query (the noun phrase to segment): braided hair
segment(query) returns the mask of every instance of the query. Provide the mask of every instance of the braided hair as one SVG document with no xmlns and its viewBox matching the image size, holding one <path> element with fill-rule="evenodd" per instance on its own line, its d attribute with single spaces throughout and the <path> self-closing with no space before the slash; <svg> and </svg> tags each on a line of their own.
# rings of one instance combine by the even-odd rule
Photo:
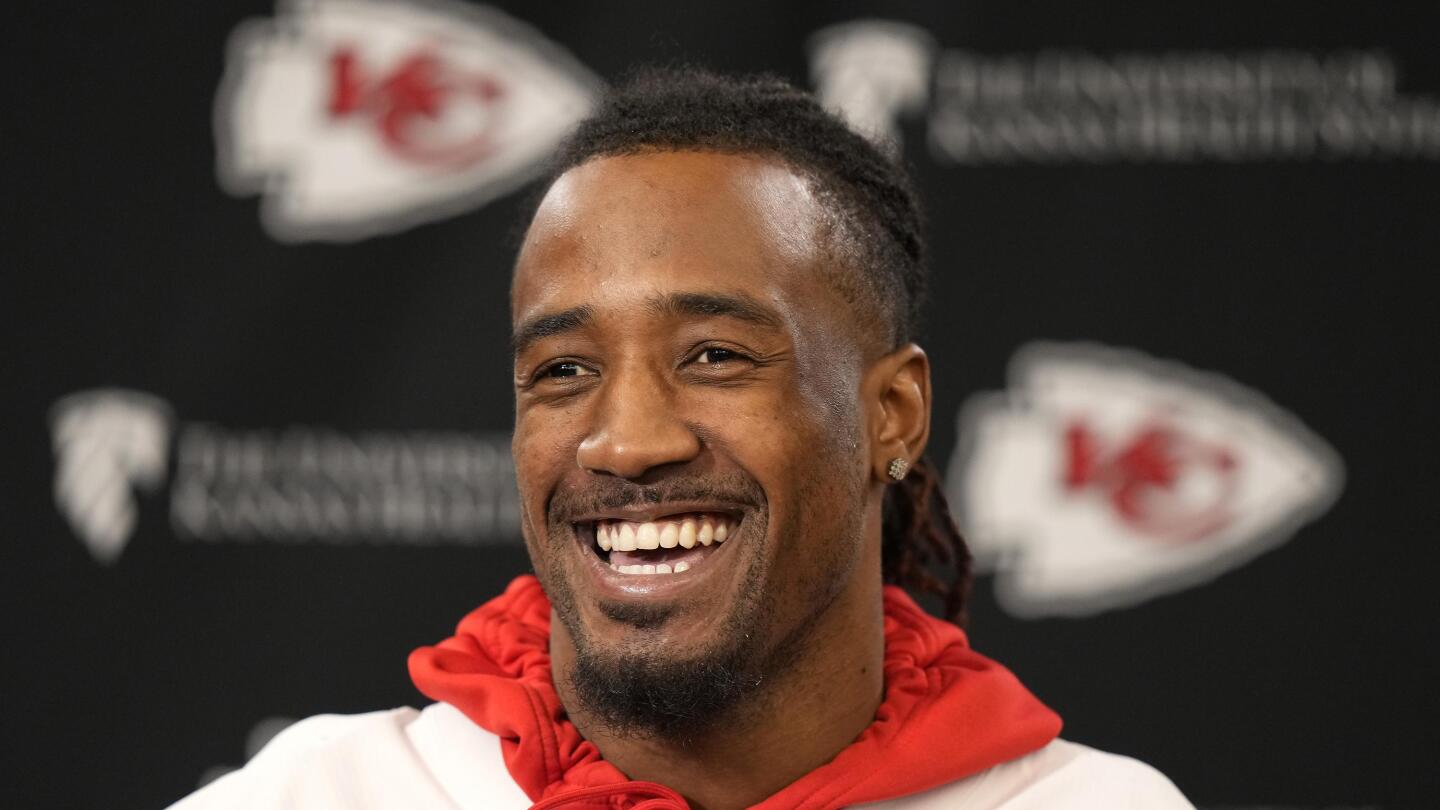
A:
<svg viewBox="0 0 1440 810">
<path fill-rule="evenodd" d="M 886 492 L 883 508 L 882 569 L 884 580 L 917 594 L 927 593 L 938 595 L 943 601 L 945 617 L 958 624 L 965 625 L 968 595 L 973 576 L 971 554 L 949 510 L 939 476 L 928 459 L 921 458 L 902 481 L 892 484 Z M 948 580 L 936 575 L 933 570 L 937 565 L 951 568 Z"/>
<path fill-rule="evenodd" d="M 550 168 L 549 181 L 592 158 L 640 153 L 652 150 L 694 150 L 772 155 L 807 179 L 834 221 L 828 225 L 833 263 L 832 282 L 877 339 L 892 350 L 916 339 L 926 292 L 925 247 L 920 201 L 904 168 L 793 84 L 774 76 L 726 76 L 692 68 L 641 69 L 608 95 L 560 146 Z M 883 504 L 882 570 L 884 580 L 918 594 L 937 594 L 943 601 L 946 618 L 963 624 L 971 576 L 971 557 L 947 507 L 938 475 L 928 460 L 919 459 L 905 479 L 890 485 Z M 936 575 L 940 566 L 950 567 L 948 576 Z"/>
</svg>

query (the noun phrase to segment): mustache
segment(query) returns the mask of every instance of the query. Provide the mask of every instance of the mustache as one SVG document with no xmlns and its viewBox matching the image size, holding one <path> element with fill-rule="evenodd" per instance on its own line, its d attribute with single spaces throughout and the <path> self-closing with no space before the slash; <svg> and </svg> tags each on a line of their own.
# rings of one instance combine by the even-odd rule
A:
<svg viewBox="0 0 1440 810">
<path fill-rule="evenodd" d="M 675 502 L 710 501 L 756 507 L 766 502 L 763 491 L 755 480 L 738 472 L 728 472 L 713 475 L 678 477 L 651 484 L 639 484 L 619 477 L 593 477 L 582 486 L 561 486 L 551 498 L 547 511 L 551 524 L 568 523 L 580 516 L 599 511 L 662 505 Z"/>
</svg>

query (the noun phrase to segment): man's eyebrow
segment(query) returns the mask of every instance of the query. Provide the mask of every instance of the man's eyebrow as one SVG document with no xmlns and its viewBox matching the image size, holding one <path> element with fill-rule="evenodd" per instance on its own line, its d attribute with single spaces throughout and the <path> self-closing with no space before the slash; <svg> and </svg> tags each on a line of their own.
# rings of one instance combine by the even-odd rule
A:
<svg viewBox="0 0 1440 810">
<path fill-rule="evenodd" d="M 593 317 L 593 308 L 588 305 L 581 305 L 564 311 L 539 315 L 529 319 L 517 326 L 512 333 L 511 346 L 513 354 L 518 355 L 538 340 L 577 329 L 587 324 Z"/>
<path fill-rule="evenodd" d="M 697 293 L 675 293 L 651 299 L 648 307 L 657 315 L 674 315 L 708 317 L 722 316 L 734 318 L 777 331 L 783 329 L 783 321 L 777 313 L 757 299 L 741 294 Z"/>
</svg>

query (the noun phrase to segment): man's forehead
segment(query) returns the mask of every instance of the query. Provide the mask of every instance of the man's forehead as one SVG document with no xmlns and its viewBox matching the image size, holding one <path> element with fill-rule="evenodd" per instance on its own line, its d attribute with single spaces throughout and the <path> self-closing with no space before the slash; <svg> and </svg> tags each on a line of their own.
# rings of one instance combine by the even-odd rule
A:
<svg viewBox="0 0 1440 810">
<path fill-rule="evenodd" d="M 541 204 L 536 218 L 548 208 L 558 216 L 590 211 L 598 200 L 603 205 L 617 198 L 667 198 L 676 205 L 711 210 L 719 207 L 741 205 L 764 209 L 769 213 L 796 212 L 796 204 L 808 205 L 813 195 L 804 177 L 780 159 L 763 153 L 657 149 L 634 153 L 595 157 L 562 173 L 552 185 Z"/>
<path fill-rule="evenodd" d="M 646 153 L 593 159 L 561 175 L 546 194 L 528 231 L 517 264 L 511 299 L 517 321 L 535 306 L 620 285 L 692 286 L 701 281 L 728 287 L 764 287 L 818 261 L 820 227 L 823 211 L 804 178 L 777 160 L 757 155 L 683 151 Z"/>
</svg>

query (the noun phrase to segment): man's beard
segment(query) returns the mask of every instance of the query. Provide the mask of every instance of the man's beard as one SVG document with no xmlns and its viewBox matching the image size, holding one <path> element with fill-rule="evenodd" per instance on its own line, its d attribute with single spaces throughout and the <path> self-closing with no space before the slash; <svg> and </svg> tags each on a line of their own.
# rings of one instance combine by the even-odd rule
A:
<svg viewBox="0 0 1440 810">
<path fill-rule="evenodd" d="M 588 713 L 612 735 L 628 737 L 652 737 L 684 745 L 704 736 L 711 728 L 729 722 L 757 697 L 772 668 L 762 648 L 770 630 L 760 600 L 741 600 L 727 616 L 718 642 L 697 656 L 681 659 L 665 656 L 665 649 L 651 645 L 612 651 L 596 649 L 580 624 L 567 622 L 575 645 L 575 658 L 568 679 L 572 692 Z M 600 609 L 612 620 L 625 622 L 639 628 L 664 622 L 664 616 L 602 604 Z M 753 587 L 764 580 L 763 557 L 755 556 L 740 593 L 754 593 Z"/>
<path fill-rule="evenodd" d="M 569 673 L 561 673 L 583 712 L 613 735 L 637 738 L 655 738 L 686 746 L 717 727 L 742 725 L 761 711 L 776 674 L 789 670 L 805 649 L 811 630 L 839 593 L 853 566 L 843 561 L 845 542 L 831 544 L 837 558 L 817 560 L 805 593 L 788 594 L 808 606 L 805 617 L 777 639 L 774 626 L 776 587 L 765 543 L 771 535 L 764 493 L 753 480 L 736 474 L 709 481 L 679 480 L 646 487 L 612 478 L 593 489 L 557 492 L 548 509 L 551 566 L 536 565 L 553 607 L 572 638 L 575 654 Z M 679 659 L 660 646 L 631 641 L 617 649 L 598 649 L 586 630 L 563 566 L 563 544 L 569 542 L 568 516 L 637 504 L 711 500 L 749 504 L 745 542 L 752 544 L 736 595 L 714 641 L 698 653 Z M 669 618 L 672 608 L 603 602 L 597 606 L 608 619 L 641 630 L 662 626 Z M 789 537 L 806 530 L 803 521 L 791 519 L 774 534 Z M 858 509 L 839 525 L 858 525 Z M 839 502 L 858 505 L 858 498 Z"/>
<path fill-rule="evenodd" d="M 618 649 L 600 649 L 594 644 L 583 622 L 562 561 L 571 516 L 600 510 L 670 502 L 722 502 L 748 505 L 746 533 L 752 543 L 764 543 L 768 520 L 763 490 L 750 477 L 734 472 L 705 480 L 677 479 L 650 486 L 638 485 L 619 479 L 606 479 L 582 490 L 559 490 L 548 506 L 549 535 L 552 545 L 546 556 L 554 564 L 536 567 L 557 614 L 571 636 L 575 653 L 570 672 L 565 674 L 570 690 L 585 712 L 614 735 L 634 737 L 653 737 L 684 743 L 731 716 L 764 681 L 768 670 L 760 652 L 769 631 L 760 599 L 742 599 L 732 606 L 716 642 L 697 656 L 684 659 L 667 656 L 664 648 L 637 642 Z M 601 602 L 597 608 L 610 620 L 640 630 L 659 627 L 671 617 L 672 607 Z M 740 593 L 758 593 L 770 567 L 763 547 L 750 552 Z"/>
</svg>

